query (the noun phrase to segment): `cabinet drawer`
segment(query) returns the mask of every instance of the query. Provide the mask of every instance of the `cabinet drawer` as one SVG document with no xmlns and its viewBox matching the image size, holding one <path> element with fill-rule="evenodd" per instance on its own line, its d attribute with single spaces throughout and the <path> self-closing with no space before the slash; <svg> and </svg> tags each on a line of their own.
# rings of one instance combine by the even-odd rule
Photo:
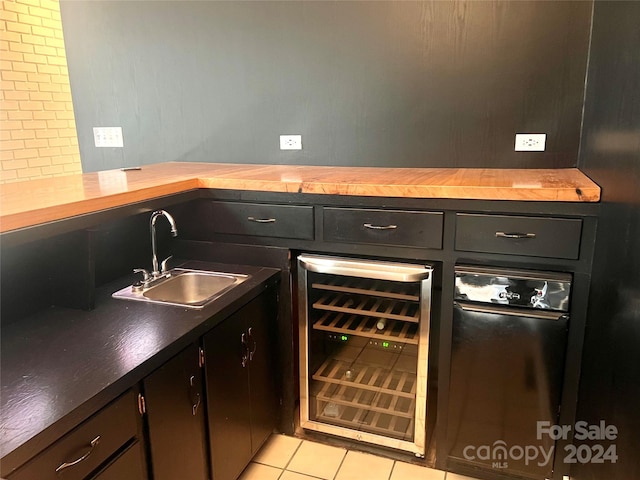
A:
<svg viewBox="0 0 640 480">
<path fill-rule="evenodd" d="M 214 201 L 209 203 L 209 214 L 208 219 L 211 223 L 209 227 L 213 233 L 259 236 L 312 240 L 314 236 L 313 206 L 262 204 Z"/>
<path fill-rule="evenodd" d="M 328 208 L 323 208 L 324 218 L 324 241 L 370 244 L 437 249 L 442 249 L 443 212 L 406 211 L 344 208 Z"/>
<path fill-rule="evenodd" d="M 97 468 L 127 442 L 137 434 L 136 403 L 134 393 L 131 391 L 124 395 L 64 436 L 10 476 L 9 480 L 61 480 L 80 480 L 86 478 L 88 474 Z M 86 457 L 75 465 L 63 467 L 65 463 L 70 464 L 86 455 Z M 94 447 L 90 446 L 94 440 Z M 99 438 L 97 442 L 93 439 Z"/>
<path fill-rule="evenodd" d="M 139 442 L 136 442 L 97 474 L 92 480 L 145 480 L 145 472 L 143 464 L 144 456 Z"/>
<path fill-rule="evenodd" d="M 457 220 L 455 243 L 456 250 L 478 252 L 570 259 L 577 259 L 579 255 L 582 220 L 578 219 L 534 217 L 491 215 L 471 214 L 456 214 Z"/>
</svg>

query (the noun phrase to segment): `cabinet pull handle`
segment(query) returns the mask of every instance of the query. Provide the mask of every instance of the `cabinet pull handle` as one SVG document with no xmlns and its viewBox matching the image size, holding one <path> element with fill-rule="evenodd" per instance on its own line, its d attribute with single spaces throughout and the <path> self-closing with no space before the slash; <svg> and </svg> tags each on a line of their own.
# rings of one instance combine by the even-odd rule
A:
<svg viewBox="0 0 640 480">
<path fill-rule="evenodd" d="M 374 225 L 370 223 L 365 223 L 362 225 L 366 228 L 374 230 L 393 230 L 398 228 L 397 225 L 386 225 L 382 226 L 378 225 Z"/>
<path fill-rule="evenodd" d="M 275 223 L 277 219 L 273 218 L 256 218 L 252 216 L 250 216 L 246 218 L 248 219 L 246 220 L 258 223 Z"/>
<path fill-rule="evenodd" d="M 95 447 L 99 442 L 101 437 L 98 434 L 90 443 L 90 449 L 83 455 L 79 458 L 71 462 L 65 462 L 56 468 L 55 472 L 57 473 L 65 469 L 76 465 L 88 458 L 93 451 Z"/>
<path fill-rule="evenodd" d="M 501 238 L 518 239 L 535 238 L 537 234 L 533 233 L 506 233 L 501 231 L 497 231 L 495 234 L 496 237 Z"/>
<path fill-rule="evenodd" d="M 192 413 L 193 416 L 196 416 L 197 410 L 201 403 L 201 397 L 194 384 L 195 382 L 195 375 L 192 375 L 189 380 L 190 384 L 191 395 Z"/>
<path fill-rule="evenodd" d="M 246 341 L 246 337 L 245 333 L 242 333 L 241 338 L 242 352 L 241 363 L 243 368 L 246 367 L 248 360 L 248 349 Z"/>
<path fill-rule="evenodd" d="M 252 349 L 249 354 L 249 360 L 252 361 L 257 349 L 257 344 L 254 339 L 253 341 L 252 332 L 252 328 L 251 326 L 248 330 L 248 336 L 251 341 L 252 345 Z"/>
</svg>

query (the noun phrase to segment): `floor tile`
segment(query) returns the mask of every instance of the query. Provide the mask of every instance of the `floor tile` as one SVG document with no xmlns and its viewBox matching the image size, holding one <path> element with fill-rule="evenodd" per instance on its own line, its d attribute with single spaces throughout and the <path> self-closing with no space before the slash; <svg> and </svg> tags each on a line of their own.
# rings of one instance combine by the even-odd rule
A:
<svg viewBox="0 0 640 480">
<path fill-rule="evenodd" d="M 313 477 L 298 473 L 285 470 L 279 480 L 318 480 L 318 478 L 317 477 Z"/>
<path fill-rule="evenodd" d="M 412 464 L 396 461 L 391 475 L 390 480 L 444 480 L 446 472 Z"/>
<path fill-rule="evenodd" d="M 448 472 L 446 478 L 446 480 L 477 480 L 473 477 L 465 476 L 458 474 Z"/>
<path fill-rule="evenodd" d="M 298 439 L 284 435 L 278 434 L 273 434 L 254 458 L 253 461 L 259 463 L 275 467 L 284 469 L 289 462 L 302 441 Z"/>
<path fill-rule="evenodd" d="M 388 459 L 368 454 L 352 451 L 348 451 L 344 460 L 334 480 L 360 480 L 364 479 L 371 480 L 388 480 L 394 463 L 393 460 Z"/>
<path fill-rule="evenodd" d="M 305 440 L 301 444 L 287 468 L 287 470 L 329 480 L 333 479 L 346 453 L 345 449 L 310 442 Z"/>
<path fill-rule="evenodd" d="M 278 480 L 282 472 L 281 469 L 268 466 L 257 463 L 252 462 L 244 471 L 238 480 Z"/>
</svg>

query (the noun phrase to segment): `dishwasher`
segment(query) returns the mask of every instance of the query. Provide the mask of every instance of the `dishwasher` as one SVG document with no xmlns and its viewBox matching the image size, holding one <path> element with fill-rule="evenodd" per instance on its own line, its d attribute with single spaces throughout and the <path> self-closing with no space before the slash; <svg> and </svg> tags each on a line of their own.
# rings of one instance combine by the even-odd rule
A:
<svg viewBox="0 0 640 480">
<path fill-rule="evenodd" d="M 302 428 L 406 451 L 424 458 L 427 414 L 427 371 L 433 266 L 304 254 L 298 256 L 298 284 L 300 316 L 300 424 Z"/>
<path fill-rule="evenodd" d="M 572 276 L 564 273 L 467 266 L 458 265 L 455 269 L 455 284 L 447 443 L 449 462 L 492 469 L 529 478 L 551 478 L 555 446 L 549 435 L 538 438 L 537 422 L 557 424 L 561 399 L 569 317 L 569 305 Z M 535 448 L 537 458 L 533 459 L 519 455 L 527 449 L 532 457 Z"/>
</svg>

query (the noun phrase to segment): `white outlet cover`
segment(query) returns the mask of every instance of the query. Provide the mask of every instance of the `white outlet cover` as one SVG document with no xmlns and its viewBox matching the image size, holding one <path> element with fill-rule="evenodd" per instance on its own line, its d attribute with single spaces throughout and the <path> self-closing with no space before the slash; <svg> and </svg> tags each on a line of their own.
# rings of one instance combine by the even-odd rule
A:
<svg viewBox="0 0 640 480">
<path fill-rule="evenodd" d="M 94 141 L 96 147 L 114 147 L 123 148 L 123 142 L 122 127 L 93 127 Z"/>
<path fill-rule="evenodd" d="M 302 135 L 280 135 L 280 150 L 302 150 Z"/>
<path fill-rule="evenodd" d="M 516 134 L 515 139 L 515 151 L 545 151 L 546 138 L 546 134 L 536 134 L 527 133 L 523 134 Z"/>
</svg>

